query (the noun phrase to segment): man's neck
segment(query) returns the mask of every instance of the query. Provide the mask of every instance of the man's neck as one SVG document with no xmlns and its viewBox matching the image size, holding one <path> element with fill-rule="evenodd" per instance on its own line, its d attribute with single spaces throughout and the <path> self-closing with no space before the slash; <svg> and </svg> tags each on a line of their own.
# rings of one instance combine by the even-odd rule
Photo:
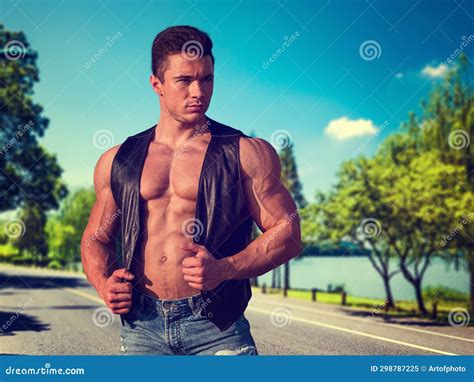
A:
<svg viewBox="0 0 474 382">
<path fill-rule="evenodd" d="M 161 117 L 155 129 L 155 137 L 153 142 L 157 142 L 165 144 L 173 148 L 179 147 L 197 134 L 201 134 L 209 132 L 208 120 L 206 116 L 204 116 L 200 121 L 190 124 L 183 123 L 172 118 L 163 118 Z"/>
</svg>

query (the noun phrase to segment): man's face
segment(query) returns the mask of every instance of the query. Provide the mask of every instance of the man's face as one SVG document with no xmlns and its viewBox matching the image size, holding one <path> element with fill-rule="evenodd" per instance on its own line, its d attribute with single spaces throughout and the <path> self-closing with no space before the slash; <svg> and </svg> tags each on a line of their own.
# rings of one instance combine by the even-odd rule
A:
<svg viewBox="0 0 474 382">
<path fill-rule="evenodd" d="M 183 123 L 192 123 L 199 122 L 203 117 L 209 106 L 213 91 L 214 67 L 210 56 L 206 56 L 193 60 L 180 53 L 178 53 L 168 56 L 168 61 L 164 75 L 164 83 L 160 82 L 158 78 L 151 76 L 151 82 L 156 92 L 163 94 L 160 98 L 160 106 L 165 108 L 174 119 Z"/>
</svg>

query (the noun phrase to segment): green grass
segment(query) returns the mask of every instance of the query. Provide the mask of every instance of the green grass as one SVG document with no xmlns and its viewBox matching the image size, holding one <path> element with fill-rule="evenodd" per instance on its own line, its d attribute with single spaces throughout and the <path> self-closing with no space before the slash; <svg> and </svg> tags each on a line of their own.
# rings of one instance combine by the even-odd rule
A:
<svg viewBox="0 0 474 382">
<path fill-rule="evenodd" d="M 384 299 L 379 299 L 353 296 L 348 294 L 346 297 L 346 306 L 374 311 L 375 313 L 386 314 L 390 316 L 419 316 L 418 309 L 416 301 L 409 301 L 403 300 L 395 301 L 395 309 L 385 312 L 383 308 L 384 304 Z M 449 311 L 455 308 L 463 308 L 468 309 L 468 300 L 464 302 L 438 302 L 438 320 L 446 322 Z M 341 305 L 341 293 L 331 293 L 317 291 L 316 302 Z M 310 290 L 290 289 L 288 292 L 288 298 L 294 298 L 307 301 L 312 301 L 312 294 Z M 277 294 L 283 296 L 283 291 L 280 289 L 275 289 L 267 288 L 267 293 L 275 295 Z M 428 301 L 425 301 L 426 308 L 431 312 L 432 306 Z M 261 288 L 252 287 L 252 290 L 261 294 Z"/>
</svg>

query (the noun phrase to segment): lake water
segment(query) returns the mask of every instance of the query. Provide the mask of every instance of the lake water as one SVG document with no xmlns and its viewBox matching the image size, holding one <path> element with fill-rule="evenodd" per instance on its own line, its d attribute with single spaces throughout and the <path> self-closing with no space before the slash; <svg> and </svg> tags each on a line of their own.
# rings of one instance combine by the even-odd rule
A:
<svg viewBox="0 0 474 382">
<path fill-rule="evenodd" d="M 337 285 L 344 284 L 346 291 L 350 294 L 362 297 L 385 298 L 382 279 L 366 257 L 347 257 L 306 257 L 296 260 L 291 260 L 290 267 L 290 287 L 295 288 L 317 288 L 326 290 L 328 284 Z M 453 263 L 449 264 L 438 258 L 434 258 L 427 270 L 423 280 L 423 287 L 439 284 L 467 293 L 469 289 L 470 278 L 464 262 L 460 262 L 460 270 L 456 271 Z M 414 300 L 415 298 L 412 286 L 399 273 L 391 278 L 392 292 L 395 300 Z M 259 277 L 259 285 L 266 281 L 267 286 L 271 286 L 271 272 Z M 390 270 L 398 269 L 397 262 L 394 258 Z M 283 265 L 281 271 L 281 277 L 283 281 Z"/>
</svg>

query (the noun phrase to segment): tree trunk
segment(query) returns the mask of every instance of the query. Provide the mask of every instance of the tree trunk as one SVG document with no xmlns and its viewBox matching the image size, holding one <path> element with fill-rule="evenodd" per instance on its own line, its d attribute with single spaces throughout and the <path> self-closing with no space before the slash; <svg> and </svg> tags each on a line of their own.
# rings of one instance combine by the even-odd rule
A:
<svg viewBox="0 0 474 382">
<path fill-rule="evenodd" d="M 425 306 L 424 301 L 422 294 L 421 281 L 420 279 L 416 280 L 415 281 L 413 284 L 415 291 L 416 299 L 418 306 L 419 311 L 423 314 L 428 314 L 428 313 Z"/>
<path fill-rule="evenodd" d="M 470 248 L 468 251 L 468 258 L 467 258 L 469 266 L 470 278 L 471 283 L 470 284 L 469 308 L 471 318 L 472 317 L 474 317 L 474 248 Z"/>
<path fill-rule="evenodd" d="M 290 267 L 289 260 L 288 262 L 284 264 L 284 288 L 286 289 L 290 289 Z"/>
<path fill-rule="evenodd" d="M 251 286 L 257 287 L 259 286 L 258 281 L 258 277 L 253 277 L 255 278 L 251 278 L 250 281 Z"/>
<path fill-rule="evenodd" d="M 386 299 L 386 306 L 389 308 L 394 308 L 395 304 L 394 303 L 393 297 L 390 284 L 390 278 L 388 275 L 384 275 L 383 278 L 384 287 L 385 291 Z"/>
</svg>

